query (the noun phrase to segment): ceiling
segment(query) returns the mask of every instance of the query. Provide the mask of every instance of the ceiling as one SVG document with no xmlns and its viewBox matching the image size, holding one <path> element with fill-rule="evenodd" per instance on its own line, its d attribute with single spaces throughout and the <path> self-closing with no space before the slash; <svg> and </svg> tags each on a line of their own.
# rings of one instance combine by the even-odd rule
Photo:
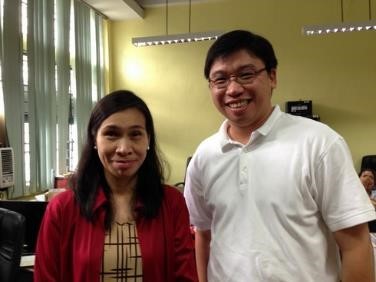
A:
<svg viewBox="0 0 376 282">
<path fill-rule="evenodd" d="M 144 9 L 149 7 L 153 7 L 157 6 L 175 4 L 188 4 L 191 2 L 189 0 L 81 0 L 111 20 L 116 21 L 126 20 L 131 19 L 140 19 L 144 17 Z M 190 0 L 192 2 L 206 2 L 211 0 Z"/>
</svg>

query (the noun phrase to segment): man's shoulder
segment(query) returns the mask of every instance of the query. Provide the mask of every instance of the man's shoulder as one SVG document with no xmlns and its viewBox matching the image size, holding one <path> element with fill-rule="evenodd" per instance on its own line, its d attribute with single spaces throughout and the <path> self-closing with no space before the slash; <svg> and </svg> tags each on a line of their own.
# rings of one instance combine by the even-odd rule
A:
<svg viewBox="0 0 376 282">
<path fill-rule="evenodd" d="M 217 132 L 207 137 L 200 142 L 197 148 L 197 151 L 212 149 L 216 147 L 220 146 L 221 141 L 223 138 L 223 136 L 219 133 L 221 132 Z"/>
<path fill-rule="evenodd" d="M 334 137 L 339 137 L 339 134 L 328 125 L 319 121 L 314 120 L 307 117 L 297 116 L 286 113 L 282 113 L 278 127 L 279 128 L 289 129 L 296 132 L 301 136 L 305 135 L 305 134 L 309 135 L 313 135 L 317 137 L 329 136 Z"/>
</svg>

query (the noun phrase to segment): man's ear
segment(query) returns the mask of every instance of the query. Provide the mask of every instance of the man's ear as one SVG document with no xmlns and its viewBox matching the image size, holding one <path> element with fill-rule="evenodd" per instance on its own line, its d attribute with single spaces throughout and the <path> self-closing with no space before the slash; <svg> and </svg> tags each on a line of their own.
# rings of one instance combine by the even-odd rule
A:
<svg viewBox="0 0 376 282">
<path fill-rule="evenodd" d="M 274 68 L 270 70 L 269 74 L 269 78 L 271 82 L 271 85 L 272 89 L 275 89 L 277 85 L 277 73 L 276 68 Z"/>
</svg>

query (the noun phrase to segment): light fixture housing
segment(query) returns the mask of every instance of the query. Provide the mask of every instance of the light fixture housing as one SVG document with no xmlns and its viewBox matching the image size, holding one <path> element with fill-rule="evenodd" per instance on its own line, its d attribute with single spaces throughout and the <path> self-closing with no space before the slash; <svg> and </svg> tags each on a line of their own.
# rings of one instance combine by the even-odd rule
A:
<svg viewBox="0 0 376 282">
<path fill-rule="evenodd" d="M 317 25 L 303 26 L 302 31 L 303 35 L 321 35 L 333 33 L 349 32 L 362 31 L 376 31 L 376 20 L 368 20 L 370 21 L 362 22 L 352 22 L 354 23 L 349 22 L 337 24 L 321 25 Z"/>
<path fill-rule="evenodd" d="M 188 33 L 180 34 L 166 35 L 146 37 L 138 37 L 132 38 L 132 44 L 138 47 L 173 44 L 184 43 L 196 42 L 208 40 L 216 40 L 219 36 L 223 34 L 223 32 L 215 31 L 209 31 L 211 32 L 206 32 Z"/>
</svg>

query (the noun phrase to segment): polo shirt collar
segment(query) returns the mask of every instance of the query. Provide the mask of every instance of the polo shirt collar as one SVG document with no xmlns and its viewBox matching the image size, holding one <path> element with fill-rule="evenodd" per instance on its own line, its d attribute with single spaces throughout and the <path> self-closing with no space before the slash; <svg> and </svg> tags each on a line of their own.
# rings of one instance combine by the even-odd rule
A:
<svg viewBox="0 0 376 282">
<path fill-rule="evenodd" d="M 260 133 L 262 135 L 266 136 L 272 129 L 272 128 L 277 120 L 278 120 L 282 113 L 278 105 L 275 105 L 273 110 L 271 114 L 263 125 L 254 132 L 256 132 Z"/>
<path fill-rule="evenodd" d="M 251 141 L 251 137 L 255 138 L 256 136 L 261 135 L 265 136 L 271 131 L 273 126 L 277 120 L 278 120 L 282 113 L 279 106 L 275 105 L 273 110 L 271 114 L 263 125 L 254 131 L 250 137 Z M 220 137 L 220 145 L 223 151 L 226 151 L 233 147 L 238 146 L 244 146 L 244 145 L 238 142 L 231 139 L 228 135 L 227 130 L 229 125 L 228 124 L 228 120 L 226 119 L 222 124 L 218 132 Z"/>
</svg>

